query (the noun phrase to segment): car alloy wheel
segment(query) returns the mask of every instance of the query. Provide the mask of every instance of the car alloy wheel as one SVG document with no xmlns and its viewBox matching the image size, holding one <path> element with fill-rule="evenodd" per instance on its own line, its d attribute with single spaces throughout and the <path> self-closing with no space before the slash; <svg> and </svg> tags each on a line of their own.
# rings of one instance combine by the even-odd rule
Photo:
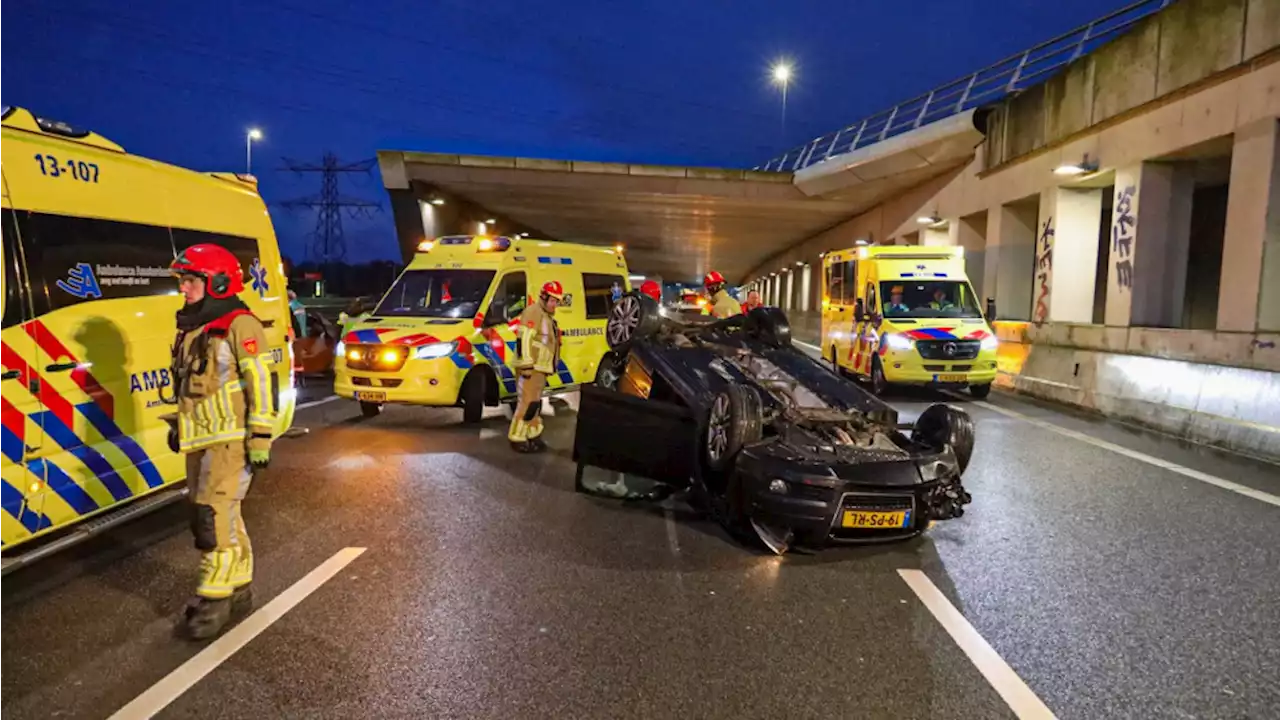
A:
<svg viewBox="0 0 1280 720">
<path fill-rule="evenodd" d="M 707 454 L 713 463 L 718 464 L 723 460 L 727 453 L 729 442 L 730 425 L 732 421 L 730 407 L 730 400 L 727 394 L 722 393 L 716 396 L 711 409 L 708 426 Z"/>
<path fill-rule="evenodd" d="M 624 295 L 618 302 L 611 311 L 608 326 L 608 340 L 611 347 L 617 347 L 627 344 L 633 336 L 640 322 L 641 307 L 639 299 L 633 295 Z"/>
</svg>

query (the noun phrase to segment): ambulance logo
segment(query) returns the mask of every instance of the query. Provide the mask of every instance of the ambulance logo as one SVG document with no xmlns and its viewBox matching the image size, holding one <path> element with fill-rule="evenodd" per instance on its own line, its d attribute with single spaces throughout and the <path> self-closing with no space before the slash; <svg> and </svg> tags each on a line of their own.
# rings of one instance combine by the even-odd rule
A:
<svg viewBox="0 0 1280 720">
<path fill-rule="evenodd" d="M 92 268 L 88 263 L 79 263 L 69 270 L 66 280 L 58 280 L 55 285 L 63 291 L 81 300 L 101 298 L 102 293 Z"/>
<path fill-rule="evenodd" d="M 269 289 L 269 285 L 267 279 L 267 273 L 264 266 L 260 262 L 258 258 L 255 257 L 249 270 L 252 289 L 258 293 L 262 298 Z"/>
</svg>

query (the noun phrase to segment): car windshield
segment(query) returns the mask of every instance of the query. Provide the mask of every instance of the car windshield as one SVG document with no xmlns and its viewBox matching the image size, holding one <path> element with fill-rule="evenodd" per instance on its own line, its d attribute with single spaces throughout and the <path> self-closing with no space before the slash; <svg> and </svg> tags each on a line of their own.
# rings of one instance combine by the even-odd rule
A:
<svg viewBox="0 0 1280 720">
<path fill-rule="evenodd" d="M 881 282 L 881 310 L 885 318 L 975 318 L 982 317 L 972 287 L 965 281 L 912 281 L 904 280 Z"/>
<path fill-rule="evenodd" d="M 408 270 L 401 275 L 374 311 L 374 315 L 444 318 L 464 318 L 476 316 L 495 275 L 493 270 L 477 270 L 435 269 L 431 270 Z"/>
</svg>

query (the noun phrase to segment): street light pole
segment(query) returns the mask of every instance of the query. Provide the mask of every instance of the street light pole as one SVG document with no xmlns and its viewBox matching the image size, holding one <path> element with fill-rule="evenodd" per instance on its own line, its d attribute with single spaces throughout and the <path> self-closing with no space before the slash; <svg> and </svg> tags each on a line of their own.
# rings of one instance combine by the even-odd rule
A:
<svg viewBox="0 0 1280 720">
<path fill-rule="evenodd" d="M 261 131 L 256 128 L 252 128 L 246 134 L 246 174 L 251 174 L 252 150 L 252 144 L 254 141 L 261 140 L 263 136 Z"/>
</svg>

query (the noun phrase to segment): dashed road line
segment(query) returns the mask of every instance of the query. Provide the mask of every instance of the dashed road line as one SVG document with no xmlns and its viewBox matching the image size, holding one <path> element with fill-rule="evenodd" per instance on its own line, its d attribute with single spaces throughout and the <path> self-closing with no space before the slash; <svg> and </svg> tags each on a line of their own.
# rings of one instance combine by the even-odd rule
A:
<svg viewBox="0 0 1280 720">
<path fill-rule="evenodd" d="M 898 573 L 918 598 L 948 633 L 973 664 L 1019 719 L 1053 720 L 1056 716 L 978 632 L 921 570 L 899 569 Z"/>
<path fill-rule="evenodd" d="M 250 615 L 179 667 L 111 716 L 110 720 L 141 720 L 153 717 L 251 641 L 367 550 L 361 547 L 347 547 L 338 552 L 260 609 Z"/>
<path fill-rule="evenodd" d="M 333 395 L 320 399 L 300 404 L 295 407 L 295 411 L 309 408 L 324 404 L 340 399 L 339 396 Z"/>
</svg>

